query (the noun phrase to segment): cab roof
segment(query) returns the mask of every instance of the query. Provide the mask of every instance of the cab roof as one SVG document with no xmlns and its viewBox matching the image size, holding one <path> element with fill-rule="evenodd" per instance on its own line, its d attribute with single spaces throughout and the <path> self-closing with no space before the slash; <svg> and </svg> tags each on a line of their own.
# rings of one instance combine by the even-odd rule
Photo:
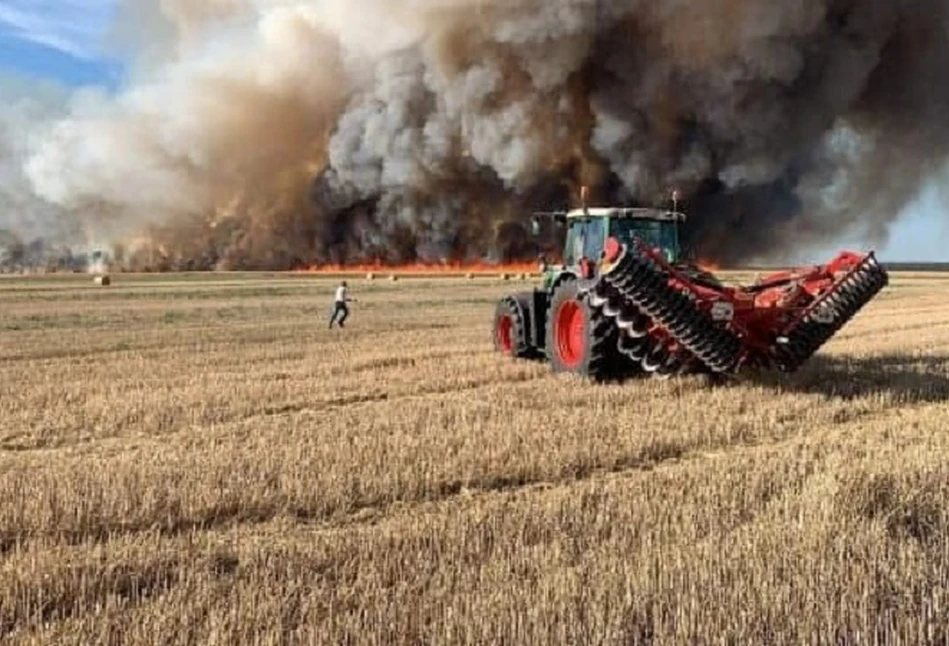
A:
<svg viewBox="0 0 949 646">
<path fill-rule="evenodd" d="M 566 215 L 568 219 L 591 217 L 604 217 L 673 222 L 683 221 L 687 218 L 684 213 L 665 209 L 649 208 L 592 207 L 579 208 L 568 211 Z"/>
</svg>

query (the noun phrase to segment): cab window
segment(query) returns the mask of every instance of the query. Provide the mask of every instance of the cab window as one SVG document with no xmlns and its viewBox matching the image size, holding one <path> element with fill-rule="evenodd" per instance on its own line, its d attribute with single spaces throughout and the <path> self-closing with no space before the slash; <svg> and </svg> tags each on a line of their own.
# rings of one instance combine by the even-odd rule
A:
<svg viewBox="0 0 949 646">
<path fill-rule="evenodd" d="M 583 250 L 584 255 L 595 262 L 599 261 L 601 253 L 605 244 L 606 232 L 606 220 L 597 218 L 589 220 L 585 225 L 586 229 L 585 242 Z"/>
<path fill-rule="evenodd" d="M 617 220 L 613 229 L 614 234 L 621 242 L 630 243 L 634 238 L 638 238 L 649 247 L 661 249 L 669 262 L 676 262 L 678 253 L 678 238 L 675 225 L 670 223 L 642 220 L 627 219 L 625 220 Z"/>
</svg>

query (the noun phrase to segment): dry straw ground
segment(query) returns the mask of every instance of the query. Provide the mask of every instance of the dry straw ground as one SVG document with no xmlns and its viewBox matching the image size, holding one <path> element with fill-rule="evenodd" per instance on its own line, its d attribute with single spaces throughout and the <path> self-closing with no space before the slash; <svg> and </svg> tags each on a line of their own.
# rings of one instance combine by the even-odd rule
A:
<svg viewBox="0 0 949 646">
<path fill-rule="evenodd" d="M 333 283 L 308 277 L 122 278 L 105 289 L 83 279 L 0 280 L 0 643 L 155 644 L 319 643 L 324 644 L 946 643 L 949 623 L 949 410 L 949 278 L 903 275 L 798 375 L 712 388 L 698 378 L 601 386 L 549 375 L 546 366 L 501 360 L 490 351 L 489 321 L 497 297 L 518 285 L 495 280 L 352 282 L 358 302 L 346 331 L 325 329 Z"/>
</svg>

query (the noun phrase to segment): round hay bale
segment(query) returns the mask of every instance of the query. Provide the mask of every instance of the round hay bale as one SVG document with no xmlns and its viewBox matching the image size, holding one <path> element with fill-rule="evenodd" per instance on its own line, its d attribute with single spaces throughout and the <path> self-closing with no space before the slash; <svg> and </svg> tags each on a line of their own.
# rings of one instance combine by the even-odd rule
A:
<svg viewBox="0 0 949 646">
<path fill-rule="evenodd" d="M 466 278 L 471 281 L 474 277 L 473 273 L 470 273 L 470 272 L 466 274 Z"/>
<path fill-rule="evenodd" d="M 521 273 L 519 276 L 519 280 L 524 281 L 525 281 L 529 278 L 528 277 L 526 273 Z"/>
<path fill-rule="evenodd" d="M 107 275 L 101 275 L 94 278 L 94 284 L 101 286 L 109 286 L 111 283 L 111 278 Z"/>
<path fill-rule="evenodd" d="M 371 272 L 366 274 L 366 280 L 373 281 L 371 280 L 375 280 L 375 274 Z"/>
<path fill-rule="evenodd" d="M 510 280 L 510 276 L 507 274 L 505 273 L 500 275 L 501 280 L 505 281 L 509 281 Z"/>
<path fill-rule="evenodd" d="M 392 274 L 389 278 L 391 282 L 397 282 L 399 279 L 398 275 Z"/>
</svg>

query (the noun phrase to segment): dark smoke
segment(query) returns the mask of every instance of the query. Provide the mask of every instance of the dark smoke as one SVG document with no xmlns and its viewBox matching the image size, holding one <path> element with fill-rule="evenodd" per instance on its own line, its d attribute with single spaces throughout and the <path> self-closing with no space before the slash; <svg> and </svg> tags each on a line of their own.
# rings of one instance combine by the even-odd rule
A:
<svg viewBox="0 0 949 646">
<path fill-rule="evenodd" d="M 430 255 L 484 254 L 497 241 L 487 237 L 463 237 L 460 247 L 450 236 L 489 217 L 514 218 L 533 207 L 564 208 L 575 205 L 575 191 L 557 190 L 592 181 L 600 203 L 663 204 L 673 186 L 685 188 L 690 219 L 686 239 L 702 256 L 727 262 L 779 255 L 801 245 L 824 242 L 861 226 L 870 241 L 884 242 L 888 226 L 945 158 L 949 143 L 946 3 L 923 0 L 884 3 L 879 1 L 762 3 L 713 0 L 670 3 L 527 3 L 444 12 L 436 30 L 422 44 L 379 63 L 373 87 L 352 100 L 330 143 L 330 167 L 319 179 L 316 203 L 332 213 L 345 213 L 350 205 L 372 199 L 369 220 L 383 239 L 401 242 L 388 248 L 391 261 L 405 260 L 434 240 Z M 405 226 L 412 234 L 393 237 L 393 228 Z M 342 217 L 340 227 L 368 220 Z M 548 197 L 532 204 L 525 197 Z"/>
<path fill-rule="evenodd" d="M 746 0 L 534 1 L 417 0 L 397 4 L 381 0 L 313 0 L 289 8 L 276 1 L 220 0 L 202 10 L 179 1 L 162 3 L 169 47 L 152 47 L 143 75 L 120 98 L 82 107 L 38 140 L 25 165 L 36 194 L 59 209 L 83 210 L 93 202 L 124 235 L 131 225 L 151 224 L 149 235 L 126 256 L 128 264 L 166 268 L 290 268 L 324 262 L 508 259 L 537 253 L 522 231 L 530 210 L 573 207 L 581 185 L 590 184 L 596 203 L 664 205 L 673 186 L 682 189 L 688 214 L 687 240 L 702 257 L 729 263 L 776 258 L 856 232 L 870 244 L 883 244 L 894 219 L 945 162 L 949 148 L 949 4 L 942 0 L 803 0 L 768 2 Z"/>
</svg>

